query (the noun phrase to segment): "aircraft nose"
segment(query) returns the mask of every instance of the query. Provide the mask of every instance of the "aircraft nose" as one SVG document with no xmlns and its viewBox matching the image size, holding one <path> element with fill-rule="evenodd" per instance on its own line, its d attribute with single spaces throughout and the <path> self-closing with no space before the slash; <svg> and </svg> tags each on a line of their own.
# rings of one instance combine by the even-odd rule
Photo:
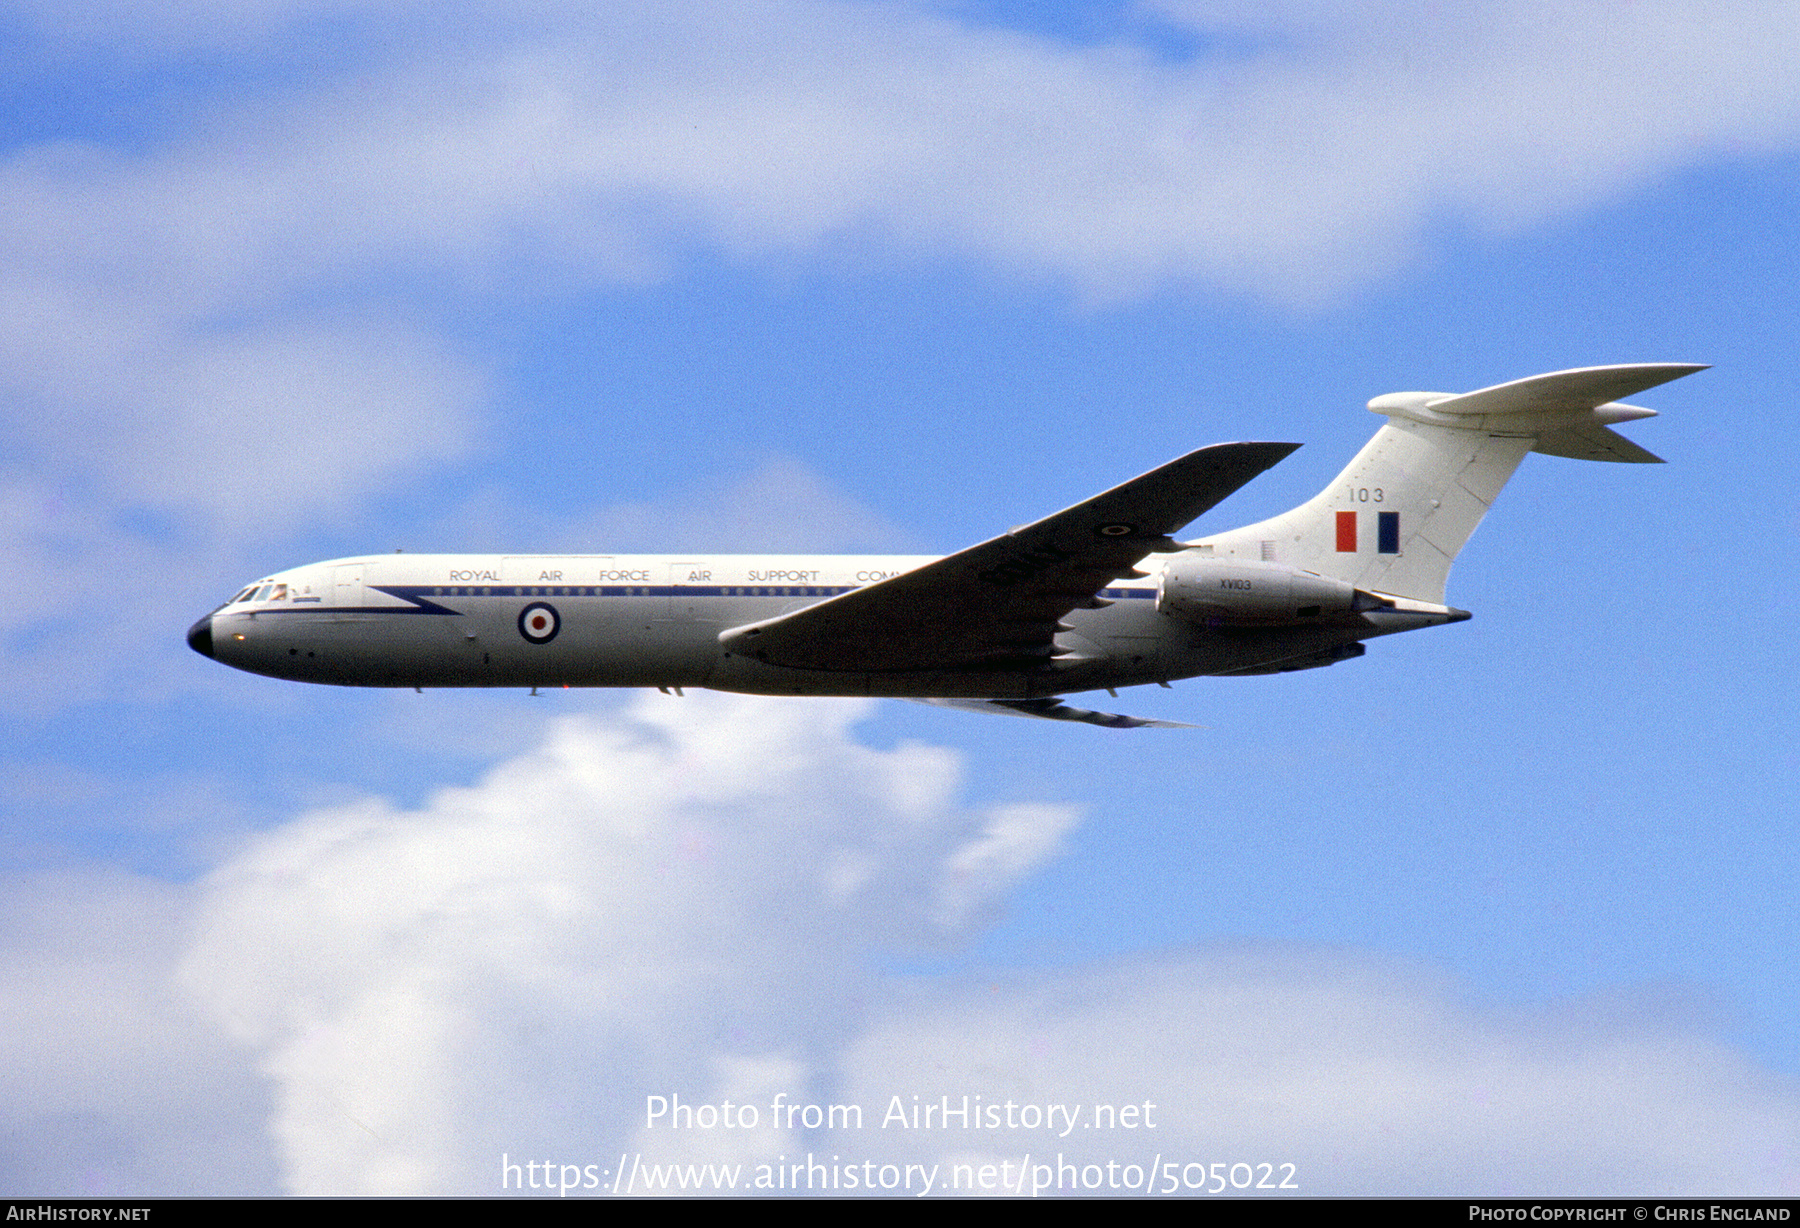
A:
<svg viewBox="0 0 1800 1228">
<path fill-rule="evenodd" d="M 190 627 L 186 637 L 188 645 L 195 651 L 209 658 L 214 657 L 212 633 L 212 616 L 209 614 L 199 620 Z"/>
</svg>

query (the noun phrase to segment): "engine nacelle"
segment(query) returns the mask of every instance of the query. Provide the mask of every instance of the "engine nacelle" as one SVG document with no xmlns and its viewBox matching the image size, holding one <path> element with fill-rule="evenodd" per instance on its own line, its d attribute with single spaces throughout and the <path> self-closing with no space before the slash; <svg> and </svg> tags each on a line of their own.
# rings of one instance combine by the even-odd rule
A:
<svg viewBox="0 0 1800 1228">
<path fill-rule="evenodd" d="M 1231 559 L 1217 559 L 1196 553 L 1179 555 L 1165 566 L 1158 585 L 1157 611 L 1180 619 L 1211 624 L 1260 625 L 1306 625 L 1331 616 L 1347 614 L 1377 604 L 1347 582 L 1277 563 Z"/>
</svg>

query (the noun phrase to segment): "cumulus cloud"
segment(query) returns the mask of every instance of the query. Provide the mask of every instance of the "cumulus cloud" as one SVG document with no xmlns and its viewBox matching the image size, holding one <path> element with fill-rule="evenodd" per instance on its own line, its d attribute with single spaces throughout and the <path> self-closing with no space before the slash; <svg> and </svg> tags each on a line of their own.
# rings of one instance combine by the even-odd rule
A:
<svg viewBox="0 0 1800 1228">
<path fill-rule="evenodd" d="M 1007 1180 L 1089 1193 L 1284 1182 L 1310 1194 L 1791 1194 L 1800 1183 L 1800 1092 L 1657 1003 L 1526 1012 L 1470 1007 L 1440 981 L 1351 952 L 1249 946 L 973 980 L 883 972 L 885 960 L 965 940 L 1004 905 L 1012 885 L 1056 853 L 1077 812 L 1047 803 L 967 804 L 953 752 L 911 743 L 878 750 L 854 732 L 865 705 L 704 695 L 548 722 L 538 744 L 411 810 L 378 800 L 302 813 L 251 841 L 206 880 L 180 888 L 117 876 L 42 879 L 11 892 L 0 972 L 8 1188 L 32 1192 L 526 1193 L 676 1190 L 702 1166 L 743 1188 L 921 1191 L 983 1192 Z"/>
<path fill-rule="evenodd" d="M 850 245 L 901 259 L 963 257 L 1062 282 L 1091 297 L 1136 296 L 1173 278 L 1302 302 L 1331 296 L 1394 267 L 1445 216 L 1511 228 L 1612 198 L 1701 158 L 1792 147 L 1800 131 L 1800 93 L 1787 70 L 1800 39 L 1800 20 L 1768 6 L 1671 0 L 1633 5 L 1465 5 L 1254 8 L 1169 1 L 1154 9 L 1195 36 L 1195 54 L 1173 58 L 1129 40 L 1083 47 L 902 6 L 786 0 L 751 6 L 616 5 L 600 23 L 584 10 L 543 4 L 514 19 L 484 5 L 459 6 L 430 22 L 371 5 L 358 18 L 394 26 L 391 56 L 337 67 L 306 88 L 224 97 L 204 130 L 159 133 L 130 153 L 65 143 L 17 148 L 0 171 L 7 329 L 0 339 L 0 376 L 91 394 L 165 325 L 182 335 L 305 310 L 315 295 L 383 296 L 422 274 L 449 273 L 463 302 L 543 292 L 525 288 L 657 276 L 690 243 L 717 246 L 749 260 L 795 252 L 826 259 Z M 202 6 L 172 11 L 128 5 L 110 16 L 128 40 L 136 17 L 211 32 L 232 16 L 282 26 L 344 6 Z"/>
<path fill-rule="evenodd" d="M 1291 1183 L 1303 1193 L 1343 1195 L 1535 1195 L 1784 1193 L 1800 1185 L 1800 1089 L 1757 1068 L 1724 1046 L 1675 1024 L 1665 1011 L 1582 1010 L 1533 1013 L 1477 1010 L 1456 1001 L 1447 986 L 1345 951 L 1305 952 L 1270 945 L 1053 973 L 987 996 L 959 995 L 871 1028 L 843 1056 L 845 1098 L 890 1109 L 920 1103 L 1015 1105 L 1017 1119 L 1056 1103 L 1086 1112 L 1076 1124 L 987 1134 L 960 1129 L 884 1131 L 886 1159 L 898 1163 L 1014 1164 L 1027 1183 L 1058 1183 L 1062 1193 L 1141 1192 L 1151 1173 L 1162 1192 L 1244 1192 Z M 1118 1113 L 1129 1104 L 1141 1108 L 1129 1126 Z"/>
<path fill-rule="evenodd" d="M 1388 269 L 1446 214 L 1508 228 L 1602 201 L 1701 157 L 1792 146 L 1800 131 L 1800 94 L 1788 74 L 1800 21 L 1767 6 L 1661 3 L 1509 6 L 1376 4 L 1347 9 L 1166 3 L 1155 8 L 1199 39 L 1195 55 L 1172 59 L 1131 41 L 1078 47 L 903 6 L 791 0 L 751 6 L 618 5 L 603 24 L 553 4 L 510 22 L 483 5 L 461 6 L 442 26 L 416 21 L 391 59 L 277 98 L 225 98 L 226 119 L 129 155 L 62 146 L 16 151 L 1 177 L 13 295 L 26 299 L 28 336 L 43 340 L 61 318 L 127 336 L 150 303 L 179 320 L 268 307 L 303 291 L 360 289 L 405 271 L 451 270 L 476 297 L 517 290 L 520 276 L 611 280 L 654 274 L 685 243 L 716 244 L 745 257 L 858 243 L 907 257 L 957 254 L 1066 282 L 1089 296 L 1137 295 L 1172 277 L 1296 300 L 1333 294 Z M 214 28 L 217 16 L 194 9 L 196 27 Z M 365 21 L 398 20 L 374 6 Z"/>
<path fill-rule="evenodd" d="M 0 1184 L 14 1196 L 220 1195 L 273 1190 L 277 1167 L 265 1138 L 270 1101 L 263 1080 L 174 980 L 192 904 L 187 890 L 114 871 L 91 871 L 11 878 L 0 898 L 0 1113 Z"/>
<path fill-rule="evenodd" d="M 643 701 L 626 720 L 562 720 L 539 750 L 503 765 L 477 787 L 446 791 L 411 814 L 377 803 L 305 816 L 264 838 L 207 883 L 201 938 L 185 966 L 188 981 L 235 1034 L 254 1047 L 279 1090 L 275 1125 L 290 1188 L 303 1193 L 490 1192 L 500 1153 L 579 1148 L 590 1158 L 622 1146 L 646 1096 L 671 1087 L 704 1100 L 778 1070 L 797 1087 L 817 1077 L 816 1056 L 856 1025 L 873 952 L 927 948 L 955 935 L 1055 848 L 1074 811 L 1045 804 L 970 810 L 957 800 L 958 764 L 947 751 L 912 745 L 876 752 L 847 735 L 862 705 L 761 702 L 707 695 Z"/>
<path fill-rule="evenodd" d="M 101 242 L 137 233 L 198 296 L 280 293 L 284 285 L 354 282 L 394 263 L 450 267 L 490 283 L 500 265 L 567 267 L 602 280 L 650 273 L 684 242 L 708 242 L 748 257 L 856 241 L 910 256 L 952 253 L 1065 282 L 1092 296 L 1137 295 L 1172 277 L 1301 301 L 1335 294 L 1407 256 L 1423 230 L 1448 214 L 1508 228 L 1605 200 L 1701 157 L 1791 146 L 1800 130 L 1800 96 L 1788 72 L 1800 22 L 1767 6 L 1696 3 L 1470 5 L 1252 8 L 1171 1 L 1154 9 L 1196 37 L 1195 55 L 1170 58 L 1129 39 L 1088 47 L 960 21 L 920 7 L 789 0 L 751 6 L 616 5 L 603 25 L 554 4 L 509 22 L 481 4 L 456 10 L 454 51 L 436 41 L 450 31 L 415 22 L 405 56 L 283 104 L 281 124 L 226 130 L 103 178 L 93 205 Z M 27 178 L 52 199 L 66 175 Z"/>
</svg>

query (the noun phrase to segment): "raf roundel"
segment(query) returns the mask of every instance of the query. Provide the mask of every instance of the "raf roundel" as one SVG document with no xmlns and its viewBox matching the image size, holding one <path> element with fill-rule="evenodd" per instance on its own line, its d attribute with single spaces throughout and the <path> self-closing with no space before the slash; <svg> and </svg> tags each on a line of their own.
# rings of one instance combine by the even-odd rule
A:
<svg viewBox="0 0 1800 1228">
<path fill-rule="evenodd" d="M 523 608 L 518 619 L 518 626 L 522 637 L 533 644 L 547 644 L 555 638 L 560 628 L 560 617 L 555 608 L 548 603 L 534 602 Z"/>
</svg>

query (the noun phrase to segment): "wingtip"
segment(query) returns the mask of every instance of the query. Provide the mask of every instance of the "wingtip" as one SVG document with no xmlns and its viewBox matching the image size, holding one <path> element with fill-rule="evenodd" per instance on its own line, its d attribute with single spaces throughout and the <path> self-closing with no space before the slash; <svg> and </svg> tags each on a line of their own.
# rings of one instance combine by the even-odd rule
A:
<svg viewBox="0 0 1800 1228">
<path fill-rule="evenodd" d="M 1302 443 L 1275 441 L 1242 441 L 1235 444 L 1218 445 L 1246 455 L 1253 455 L 1263 462 L 1265 469 L 1271 467 L 1302 447 Z"/>
<path fill-rule="evenodd" d="M 1199 450 L 1203 452 L 1216 450 L 1241 451 L 1261 450 L 1266 451 L 1279 451 L 1284 455 L 1300 448 L 1303 444 L 1294 442 L 1242 440 L 1225 443 L 1214 444 Z"/>
</svg>

